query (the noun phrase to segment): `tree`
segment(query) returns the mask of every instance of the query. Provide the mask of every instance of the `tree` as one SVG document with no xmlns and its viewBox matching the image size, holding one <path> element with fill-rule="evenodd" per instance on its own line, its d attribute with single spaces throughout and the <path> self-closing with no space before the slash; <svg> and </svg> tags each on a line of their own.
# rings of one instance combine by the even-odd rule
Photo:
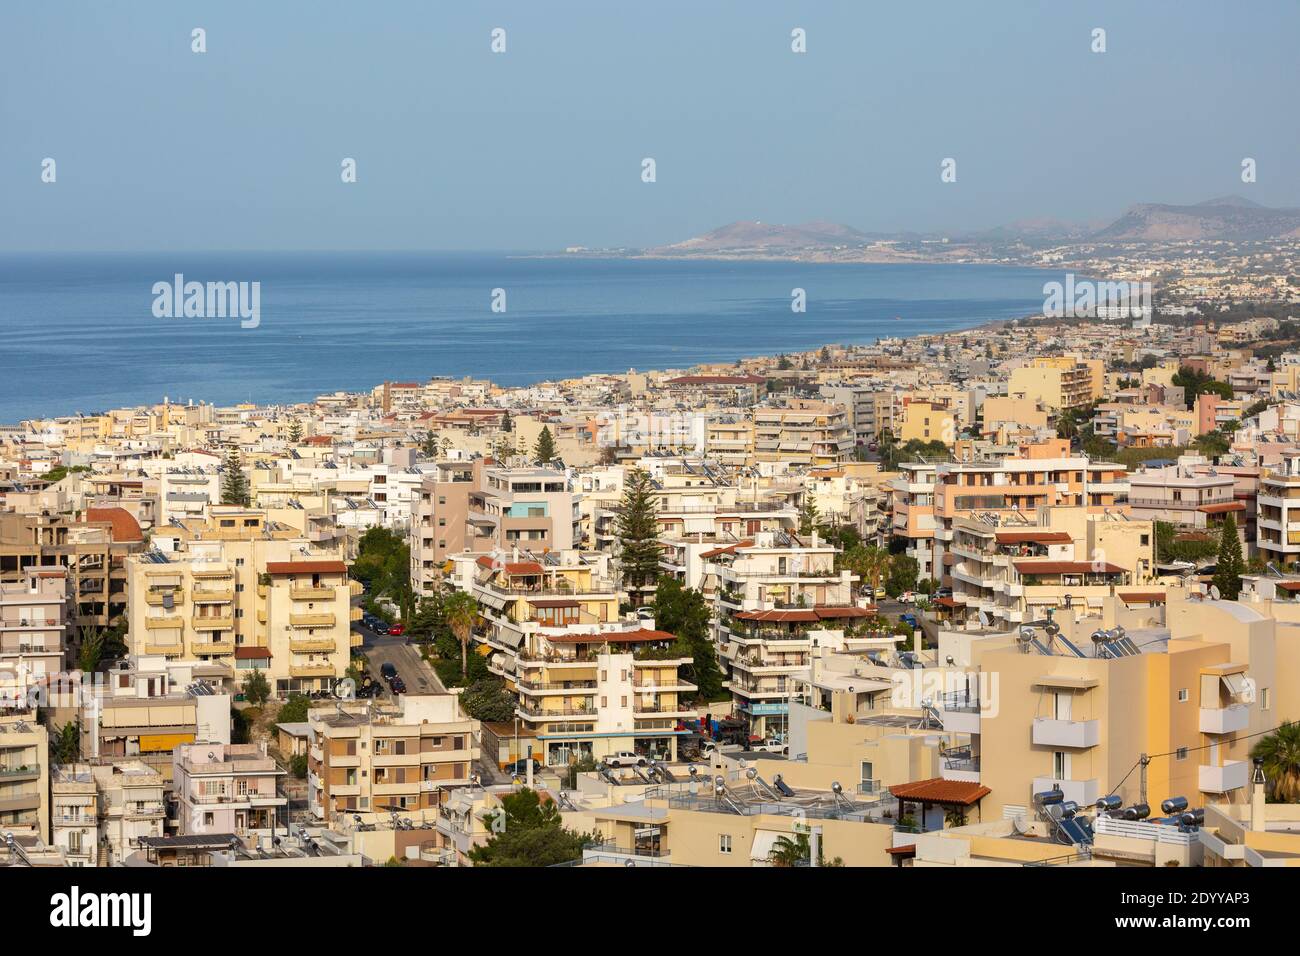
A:
<svg viewBox="0 0 1300 956">
<path fill-rule="evenodd" d="M 73 764 L 81 757 L 81 747 L 82 725 L 79 717 L 55 729 L 55 733 L 51 734 L 49 738 L 49 751 L 51 763 L 60 764 Z"/>
<path fill-rule="evenodd" d="M 290 422 L 288 437 L 289 441 L 296 444 L 302 441 L 303 435 L 303 426 L 299 420 L 295 419 Z"/>
<path fill-rule="evenodd" d="M 253 668 L 243 683 L 242 689 L 245 699 L 255 706 L 262 706 L 270 697 L 271 691 L 269 683 L 266 678 L 258 668 Z"/>
<path fill-rule="evenodd" d="M 814 497 L 810 494 L 806 494 L 799 515 L 799 535 L 811 535 L 816 528 L 820 517 L 818 508 Z"/>
<path fill-rule="evenodd" d="M 120 618 L 111 627 L 99 627 L 92 625 L 83 625 L 79 632 L 78 666 L 83 672 L 93 673 L 103 665 L 126 656 L 128 650 L 125 639 L 126 621 Z"/>
<path fill-rule="evenodd" d="M 310 699 L 305 695 L 298 693 L 292 693 L 280 708 L 275 719 L 280 723 L 301 723 L 307 720 L 310 707 Z"/>
<path fill-rule="evenodd" d="M 425 433 L 420 445 L 420 452 L 426 458 L 433 459 L 438 457 L 439 447 L 437 437 L 432 430 L 427 430 Z"/>
<path fill-rule="evenodd" d="M 298 754 L 293 756 L 290 761 L 290 768 L 294 777 L 298 779 L 306 779 L 308 771 L 308 759 L 306 754 Z"/>
<path fill-rule="evenodd" d="M 232 447 L 227 456 L 224 466 L 224 473 L 221 490 L 221 504 L 248 506 L 250 499 L 248 477 L 243 473 L 242 459 L 237 448 Z"/>
<path fill-rule="evenodd" d="M 1275 732 L 1260 739 L 1252 748 L 1251 758 L 1261 760 L 1268 787 L 1276 801 L 1287 803 L 1300 802 L 1300 722 L 1283 722 Z"/>
<path fill-rule="evenodd" d="M 506 689 L 504 681 L 493 675 L 476 681 L 468 686 L 460 695 L 460 703 L 467 715 L 474 719 L 482 721 L 506 721 L 515 717 L 516 703 L 515 697 Z"/>
<path fill-rule="evenodd" d="M 891 556 L 887 550 L 873 546 L 856 546 L 844 554 L 841 560 L 842 565 L 858 575 L 862 583 L 870 588 L 873 599 L 876 590 L 880 587 L 883 576 L 888 572 L 891 562 Z"/>
<path fill-rule="evenodd" d="M 640 604 L 645 593 L 658 577 L 661 551 L 652 480 L 647 472 L 638 468 L 631 471 L 627 478 L 621 505 L 616 524 L 616 532 L 620 541 L 619 562 L 624 584 L 634 604 Z"/>
<path fill-rule="evenodd" d="M 597 842 L 597 835 L 574 831 L 564 827 L 555 804 L 549 800 L 543 804 L 539 793 L 524 786 L 519 791 L 502 796 L 500 808 L 485 817 L 492 835 L 485 844 L 471 848 L 469 858 L 477 866 L 506 867 L 543 867 L 580 859 L 584 847 Z"/>
<path fill-rule="evenodd" d="M 905 553 L 890 555 L 885 586 L 887 591 L 891 596 L 896 597 L 906 591 L 916 590 L 919 573 L 919 564 L 915 558 Z"/>
<path fill-rule="evenodd" d="M 358 545 L 358 555 L 351 567 L 352 576 L 366 585 L 371 593 L 371 602 L 380 597 L 386 597 L 399 608 L 404 621 L 414 613 L 414 595 L 410 586 L 410 546 L 399 534 L 377 525 L 368 529 L 362 536 Z"/>
<path fill-rule="evenodd" d="M 701 592 L 685 587 L 676 579 L 665 576 L 659 580 L 653 603 L 656 629 L 674 634 L 692 659 L 689 678 L 698 688 L 698 698 L 707 701 L 717 700 L 722 694 L 723 675 L 717 661 L 716 650 L 710 634 L 711 613 L 706 600 Z"/>
<path fill-rule="evenodd" d="M 1246 571 L 1236 527 L 1235 518 L 1230 514 L 1223 519 L 1217 562 L 1217 568 L 1212 582 L 1218 590 L 1221 598 L 1225 600 L 1236 600 L 1241 590 L 1241 575 Z"/>
<path fill-rule="evenodd" d="M 793 839 L 784 835 L 776 838 L 768 856 L 768 862 L 775 867 L 791 867 L 808 865 L 812 857 L 810 838 L 807 833 L 797 832 Z M 819 844 L 818 866 L 840 867 L 844 865 L 838 856 L 827 862 Z"/>
<path fill-rule="evenodd" d="M 538 464 L 546 465 L 556 458 L 556 450 L 554 440 L 548 426 L 544 426 L 534 446 L 533 455 Z"/>
<path fill-rule="evenodd" d="M 462 677 L 468 675 L 468 646 L 479 612 L 476 600 L 467 592 L 457 591 L 447 597 L 443 606 L 443 612 L 448 626 L 460 644 Z"/>
</svg>

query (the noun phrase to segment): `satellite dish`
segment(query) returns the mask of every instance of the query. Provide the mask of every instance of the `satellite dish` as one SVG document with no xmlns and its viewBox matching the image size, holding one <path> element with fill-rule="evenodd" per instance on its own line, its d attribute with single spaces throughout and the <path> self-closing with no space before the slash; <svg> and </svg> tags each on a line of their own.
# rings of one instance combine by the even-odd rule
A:
<svg viewBox="0 0 1300 956">
<path fill-rule="evenodd" d="M 1211 600 L 1220 600 L 1220 592 L 1216 585 L 1212 584 L 1211 585 L 1208 592 Z"/>
</svg>

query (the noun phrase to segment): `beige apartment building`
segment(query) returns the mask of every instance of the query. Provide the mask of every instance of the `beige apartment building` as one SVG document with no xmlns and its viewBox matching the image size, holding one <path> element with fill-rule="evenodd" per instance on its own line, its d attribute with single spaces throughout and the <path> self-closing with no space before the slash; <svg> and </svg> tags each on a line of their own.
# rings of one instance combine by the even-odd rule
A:
<svg viewBox="0 0 1300 956">
<path fill-rule="evenodd" d="M 51 785 L 53 833 L 52 844 L 63 850 L 70 866 L 116 866 L 142 846 L 141 839 L 164 837 L 166 817 L 165 794 L 166 785 L 162 775 L 139 760 L 125 759 L 108 763 L 78 763 L 54 769 Z"/>
<path fill-rule="evenodd" d="M 33 834 L 48 844 L 50 837 L 48 734 L 45 727 L 37 723 L 35 710 L 22 712 L 0 713 L 0 831 Z"/>
<path fill-rule="evenodd" d="M 1067 356 L 1034 358 L 1026 365 L 1012 371 L 1008 385 L 1008 393 L 1013 396 L 1020 396 L 1040 402 L 1054 413 L 1085 406 L 1102 396 L 1104 373 L 1100 362 L 1082 360 Z"/>
<path fill-rule="evenodd" d="M 433 821 L 450 788 L 467 785 L 475 773 L 474 765 L 480 754 L 480 723 L 464 715 L 455 694 L 400 696 L 394 708 L 367 703 L 349 703 L 334 707 L 317 707 L 309 711 L 308 808 L 313 817 L 328 824 L 358 815 L 398 813 L 417 822 Z"/>
<path fill-rule="evenodd" d="M 237 670 L 262 669 L 277 694 L 328 689 L 345 673 L 350 657 L 351 585 L 345 563 L 330 553 L 320 553 L 296 530 L 269 519 L 265 512 L 233 507 L 211 508 L 206 520 L 180 524 L 170 539 L 155 535 L 154 544 L 166 547 L 128 560 L 132 653 L 221 664 Z"/>
<path fill-rule="evenodd" d="M 838 404 L 808 400 L 792 400 L 786 407 L 756 407 L 753 412 L 755 459 L 759 461 L 776 461 L 807 465 L 828 465 L 852 458 L 855 442 L 846 409 Z"/>
<path fill-rule="evenodd" d="M 1300 564 L 1300 454 L 1291 453 L 1283 456 L 1278 465 L 1265 469 L 1260 478 L 1256 496 L 1256 546 L 1264 559 L 1279 568 L 1291 569 Z"/>
</svg>

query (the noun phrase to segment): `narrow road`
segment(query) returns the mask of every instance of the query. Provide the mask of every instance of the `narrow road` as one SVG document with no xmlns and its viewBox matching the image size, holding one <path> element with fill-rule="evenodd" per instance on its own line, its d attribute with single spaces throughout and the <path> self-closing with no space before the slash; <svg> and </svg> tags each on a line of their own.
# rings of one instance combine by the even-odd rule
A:
<svg viewBox="0 0 1300 956">
<path fill-rule="evenodd" d="M 368 668 L 373 678 L 386 688 L 388 683 L 381 678 L 380 669 L 384 663 L 392 663 L 406 685 L 408 694 L 441 694 L 447 692 L 434 671 L 423 659 L 416 647 L 408 643 L 404 636 L 379 635 L 359 623 L 354 623 L 352 628 L 363 636 L 363 648 L 368 661 Z M 391 696 L 386 689 L 385 696 Z"/>
</svg>

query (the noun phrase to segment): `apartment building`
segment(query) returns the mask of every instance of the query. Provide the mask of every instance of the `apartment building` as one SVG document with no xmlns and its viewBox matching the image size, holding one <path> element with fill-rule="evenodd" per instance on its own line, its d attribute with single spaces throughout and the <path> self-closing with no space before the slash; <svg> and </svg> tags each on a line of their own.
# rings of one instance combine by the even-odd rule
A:
<svg viewBox="0 0 1300 956">
<path fill-rule="evenodd" d="M 25 581 L 0 582 L 0 709 L 8 702 L 18 705 L 25 700 L 31 687 L 50 675 L 58 674 L 65 669 L 65 652 L 70 642 L 68 619 L 70 588 L 67 569 L 28 572 Z"/>
<path fill-rule="evenodd" d="M 309 712 L 308 809 L 313 818 L 329 824 L 342 817 L 350 819 L 355 815 L 399 813 L 417 821 L 433 821 L 450 788 L 468 785 L 481 752 L 479 722 L 465 716 L 455 695 L 399 696 L 395 707 L 382 707 L 367 703 L 347 703 L 334 707 L 315 707 Z"/>
<path fill-rule="evenodd" d="M 674 635 L 653 629 L 653 621 L 643 616 L 619 617 L 620 592 L 609 575 L 609 557 L 554 552 L 543 555 L 457 557 L 455 584 L 478 600 L 483 626 L 476 650 L 488 657 L 489 669 L 506 679 L 508 687 L 517 694 L 520 726 L 544 748 L 536 757 L 548 765 L 563 766 L 586 755 L 597 759 L 620 750 L 633 750 L 667 759 L 676 758 L 676 738 L 683 733 L 682 722 L 697 713 L 682 700 L 698 689 L 680 676 L 680 669 L 692 662 L 673 651 Z"/>
<path fill-rule="evenodd" d="M 937 578 L 934 549 L 935 533 L 938 525 L 935 514 L 935 496 L 937 488 L 937 467 L 934 463 L 905 462 L 898 465 L 898 476 L 889 482 L 892 517 L 891 533 L 893 537 L 903 539 L 905 553 L 917 561 L 919 578 Z"/>
<path fill-rule="evenodd" d="M 1256 547 L 1263 558 L 1277 567 L 1290 569 L 1300 564 L 1300 454 L 1290 453 L 1282 456 L 1277 465 L 1265 468 L 1260 477 L 1256 498 Z"/>
<path fill-rule="evenodd" d="M 128 560 L 132 653 L 265 670 L 276 694 L 329 689 L 346 671 L 350 654 L 351 589 L 346 564 L 333 553 L 320 551 L 298 530 L 271 519 L 262 511 L 223 506 L 209 509 L 205 519 L 179 523 L 154 536 L 155 550 Z"/>
<path fill-rule="evenodd" d="M 926 443 L 938 441 L 950 446 L 957 440 L 959 428 L 957 417 L 948 405 L 936 401 L 904 398 L 896 425 L 898 439 L 904 443 L 915 441 Z"/>
<path fill-rule="evenodd" d="M 1169 522 L 1186 529 L 1203 530 L 1220 523 L 1228 513 L 1234 515 L 1242 531 L 1245 523 L 1242 519 L 1247 503 L 1236 498 L 1236 478 L 1230 474 L 1219 474 L 1212 469 L 1197 469 L 1195 465 L 1204 464 L 1204 459 L 1187 458 L 1172 466 L 1145 469 L 1129 476 L 1130 491 L 1128 501 L 1133 518 Z"/>
<path fill-rule="evenodd" d="M 703 454 L 707 458 L 731 465 L 743 465 L 753 459 L 755 436 L 754 427 L 751 421 L 735 416 L 723 416 L 718 418 L 706 420 Z"/>
<path fill-rule="evenodd" d="M 1085 406 L 1101 396 L 1103 373 L 1092 363 L 1067 356 L 1033 358 L 1025 365 L 1012 371 L 1008 383 L 1008 394 L 1038 401 L 1054 413 Z"/>
<path fill-rule="evenodd" d="M 71 866 L 114 866 L 142 847 L 142 838 L 163 838 L 166 820 L 165 781 L 160 773 L 140 761 L 124 759 L 106 763 L 78 763 L 54 769 L 51 781 L 53 845 L 63 850 Z"/>
<path fill-rule="evenodd" d="M 976 781 L 990 790 L 989 805 L 1034 816 L 1036 795 L 1059 788 L 1065 799 L 1086 808 L 1105 795 L 1118 795 L 1124 807 L 1182 796 L 1194 807 L 1242 803 L 1249 779 L 1249 752 L 1254 736 L 1288 718 L 1296 706 L 1294 690 L 1284 676 L 1295 654 L 1274 620 L 1246 603 L 1205 600 L 1171 591 L 1165 613 L 1112 606 L 1099 618 L 1061 621 L 1059 632 L 1030 627 L 1023 635 L 985 636 L 970 643 L 972 659 L 981 676 L 969 675 L 966 688 L 940 699 L 944 730 L 969 733 L 969 743 L 945 757 L 944 779 Z M 1098 629 L 1098 620 L 1114 622 Z"/>
<path fill-rule="evenodd" d="M 728 675 L 734 711 L 746 722 L 752 736 L 782 738 L 787 732 L 788 702 L 798 679 L 806 679 L 817 632 L 870 616 L 871 611 L 856 604 L 855 585 L 859 579 L 850 570 L 835 570 L 836 548 L 819 541 L 815 533 L 807 540 L 782 532 L 762 532 L 749 539 L 705 553 L 705 592 L 714 595 L 716 641 L 720 661 Z"/>
<path fill-rule="evenodd" d="M 159 474 L 159 526 L 167 526 L 175 519 L 197 519 L 202 517 L 207 507 L 221 503 L 221 489 L 222 475 L 220 466 L 214 465 L 166 468 Z"/>
<path fill-rule="evenodd" d="M 286 773 L 262 747 L 251 744 L 196 743 L 178 745 L 173 752 L 172 787 L 175 801 L 178 832 L 183 835 L 235 834 L 240 837 L 273 835 L 276 830 L 287 833 L 287 798 L 279 794 L 279 781 Z"/>
<path fill-rule="evenodd" d="M 0 713 L 0 832 L 32 834 L 48 844 L 50 838 L 48 734 L 45 727 L 37 723 L 35 710 Z"/>
<path fill-rule="evenodd" d="M 894 429 L 894 392 L 866 385 L 838 384 L 828 384 L 820 386 L 819 393 L 823 399 L 842 406 L 846 409 L 856 445 L 863 445 L 877 441 L 882 431 Z"/>
<path fill-rule="evenodd" d="M 483 468 L 479 462 L 438 462 L 426 470 L 412 507 L 412 532 L 410 539 L 412 585 L 417 593 L 426 593 L 435 588 L 444 574 L 444 566 L 451 555 L 469 551 L 488 551 L 497 546 L 496 525 L 481 511 L 470 512 L 470 495 Z"/>
<path fill-rule="evenodd" d="M 783 407 L 755 407 L 753 415 L 755 438 L 755 460 L 760 461 L 776 461 L 807 465 L 826 465 L 848 460 L 852 457 L 855 444 L 854 434 L 845 408 L 840 404 L 796 399 Z"/>
<path fill-rule="evenodd" d="M 1097 613 L 1106 598 L 1133 586 L 1132 594 L 1149 594 L 1151 586 L 1140 592 L 1135 586 L 1146 584 L 1154 575 L 1154 522 L 1131 520 L 1122 515 L 1095 515 L 1080 507 L 1040 509 L 1034 522 L 993 514 L 953 520 L 953 536 L 947 554 L 953 559 L 947 567 L 953 590 L 952 597 L 938 598 L 939 606 L 952 611 L 953 619 L 970 627 L 1008 627 L 1054 614 L 1076 618 Z"/>
<path fill-rule="evenodd" d="M 75 611 L 72 622 L 79 627 L 106 627 L 126 611 L 127 597 L 125 559 L 144 548 L 143 534 L 135 517 L 121 508 L 90 509 L 85 512 L 84 520 L 76 520 L 67 515 L 46 513 L 36 514 L 0 513 L 0 581 L 25 582 L 31 572 L 66 569 L 71 586 Z"/>
</svg>

